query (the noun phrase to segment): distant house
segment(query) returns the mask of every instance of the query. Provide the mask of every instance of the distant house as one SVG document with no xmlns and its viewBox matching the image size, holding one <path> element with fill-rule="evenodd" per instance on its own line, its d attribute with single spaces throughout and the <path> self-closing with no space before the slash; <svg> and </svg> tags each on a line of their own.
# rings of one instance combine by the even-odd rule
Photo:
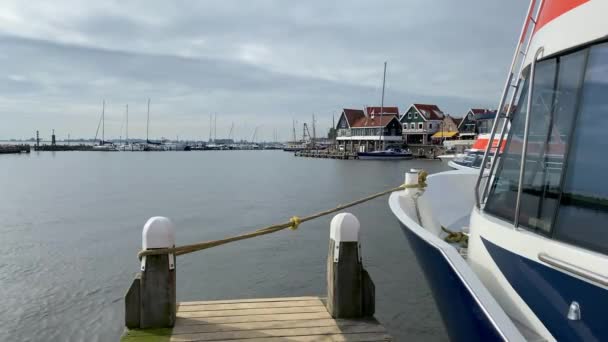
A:
<svg viewBox="0 0 608 342">
<path fill-rule="evenodd" d="M 438 143 L 447 140 L 453 140 L 459 137 L 458 133 L 458 128 L 463 119 L 461 118 L 455 118 L 448 114 L 446 114 L 440 125 L 439 130 L 430 137 L 434 143 Z"/>
<path fill-rule="evenodd" d="M 398 118 L 398 114 L 389 114 L 389 111 L 383 111 L 384 115 L 380 115 L 380 107 L 377 111 L 367 109 L 375 107 L 367 107 L 366 111 L 355 109 L 343 109 L 336 127 L 337 133 L 336 141 L 340 149 L 353 152 L 373 151 L 385 148 L 388 144 L 401 144 L 402 138 L 402 130 Z M 386 107 L 389 108 L 397 108 L 395 107 Z"/>
<path fill-rule="evenodd" d="M 430 137 L 439 130 L 445 116 L 438 106 L 431 104 L 412 104 L 406 112 L 401 116 L 400 121 L 403 127 L 403 133 L 404 139 L 407 144 L 426 144 L 430 143 Z"/>
<path fill-rule="evenodd" d="M 463 139 L 473 139 L 479 134 L 489 133 L 492 127 L 493 121 L 496 115 L 496 111 L 488 109 L 471 108 L 464 117 L 458 128 L 459 136 Z"/>
</svg>

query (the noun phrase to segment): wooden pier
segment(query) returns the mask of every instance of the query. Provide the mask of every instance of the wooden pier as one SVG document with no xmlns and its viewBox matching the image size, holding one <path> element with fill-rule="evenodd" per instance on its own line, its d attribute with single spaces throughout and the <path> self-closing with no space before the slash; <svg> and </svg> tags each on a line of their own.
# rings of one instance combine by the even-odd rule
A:
<svg viewBox="0 0 608 342">
<path fill-rule="evenodd" d="M 26 153 L 30 153 L 30 146 L 28 145 L 0 145 L 0 154 L 11 154 Z"/>
<path fill-rule="evenodd" d="M 321 158 L 340 159 L 346 160 L 353 159 L 358 159 L 358 154 L 355 152 L 350 152 L 323 150 L 303 150 L 294 152 L 294 156 L 299 157 Z"/>
<path fill-rule="evenodd" d="M 157 329 L 150 331 L 131 330 L 122 338 L 123 342 L 166 341 L 245 341 L 249 342 L 294 341 L 389 341 L 393 340 L 382 325 L 372 318 L 348 319 L 335 319 L 328 313 L 323 299 L 318 297 L 287 297 L 279 298 L 185 302 L 178 304 L 176 322 L 172 329 Z"/>
<path fill-rule="evenodd" d="M 173 252 L 175 244 L 175 228 L 169 219 L 164 217 L 153 217 L 144 225 L 142 237 L 141 267 L 125 296 L 125 330 L 121 342 L 168 341 L 239 341 L 245 342 L 312 341 L 392 341 L 384 327 L 374 318 L 375 308 L 375 286 L 369 274 L 363 266 L 359 236 L 360 224 L 357 218 L 349 213 L 339 213 L 332 218 L 330 226 L 328 255 L 326 261 L 327 290 L 325 299 L 317 296 L 301 297 L 215 300 L 176 303 L 176 267 L 175 258 L 183 253 Z M 220 281 L 209 276 L 209 281 Z"/>
<path fill-rule="evenodd" d="M 35 146 L 33 147 L 35 151 L 89 151 L 93 150 L 93 145 L 79 144 L 77 145 L 41 145 Z"/>
</svg>

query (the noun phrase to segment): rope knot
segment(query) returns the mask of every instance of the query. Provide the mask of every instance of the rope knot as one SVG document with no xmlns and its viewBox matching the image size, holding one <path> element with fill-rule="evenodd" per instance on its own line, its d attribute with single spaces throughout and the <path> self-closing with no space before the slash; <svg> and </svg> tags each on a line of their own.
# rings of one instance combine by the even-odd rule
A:
<svg viewBox="0 0 608 342">
<path fill-rule="evenodd" d="M 294 216 L 290 218 L 290 221 L 291 225 L 289 228 L 292 230 L 297 230 L 301 222 L 301 220 L 298 216 Z"/>
<path fill-rule="evenodd" d="M 428 174 L 425 170 L 423 170 L 419 172 L 418 179 L 418 185 L 421 189 L 422 188 L 426 187 L 426 181 Z"/>
</svg>

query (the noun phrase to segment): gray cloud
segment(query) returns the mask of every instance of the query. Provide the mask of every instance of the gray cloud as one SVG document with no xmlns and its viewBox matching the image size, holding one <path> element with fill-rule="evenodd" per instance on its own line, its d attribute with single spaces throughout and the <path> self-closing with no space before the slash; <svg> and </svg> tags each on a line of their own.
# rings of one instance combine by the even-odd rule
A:
<svg viewBox="0 0 608 342">
<path fill-rule="evenodd" d="M 30 137 L 36 129 L 80 136 L 93 136 L 103 98 L 108 102 L 107 131 L 112 136 L 119 136 L 125 102 L 131 107 L 130 134 L 141 136 L 145 131 L 145 102 L 149 96 L 152 100 L 153 133 L 157 135 L 207 138 L 209 113 L 218 113 L 218 135 L 225 133 L 234 121 L 239 137 L 250 137 L 254 127 L 261 126 L 261 136 L 269 139 L 276 128 L 287 138 L 292 120 L 307 121 L 314 112 L 325 129 L 342 107 L 359 107 L 379 104 L 383 60 L 389 60 L 386 103 L 404 107 L 413 102 L 434 102 L 448 112 L 459 115 L 470 106 L 494 106 L 509 62 L 526 4 L 495 1 L 418 1 L 393 1 L 287 2 L 283 1 L 145 2 L 86 4 L 67 1 L 54 2 L 52 6 L 8 2 L 0 18 L 0 113 L 3 123 L 0 127 L 0 137 Z"/>
</svg>

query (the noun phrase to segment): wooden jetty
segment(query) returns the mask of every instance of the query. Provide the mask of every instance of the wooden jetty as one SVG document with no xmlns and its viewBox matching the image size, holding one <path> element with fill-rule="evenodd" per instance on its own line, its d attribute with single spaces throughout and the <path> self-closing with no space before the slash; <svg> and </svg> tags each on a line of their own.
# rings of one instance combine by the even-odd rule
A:
<svg viewBox="0 0 608 342">
<path fill-rule="evenodd" d="M 294 156 L 299 157 L 320 158 L 341 159 L 345 160 L 352 159 L 358 159 L 358 154 L 355 152 L 348 152 L 332 150 L 303 150 L 294 152 Z"/>
<path fill-rule="evenodd" d="M 30 145 L 25 144 L 23 145 L 0 145 L 0 154 L 11 154 L 26 153 L 30 153 Z"/>
<path fill-rule="evenodd" d="M 42 145 L 34 146 L 34 150 L 37 151 L 89 151 L 93 150 L 93 146 L 91 145 L 82 144 L 74 145 L 54 145 L 50 144 L 52 145 Z"/>
<path fill-rule="evenodd" d="M 327 312 L 324 299 L 317 297 L 286 297 L 255 299 L 184 302 L 179 304 L 175 324 L 172 329 L 158 329 L 150 331 L 133 330 L 126 333 L 121 341 L 128 342 L 140 342 L 148 341 L 153 337 L 155 341 L 245 341 L 249 342 L 294 341 L 392 341 L 384 327 L 373 318 L 347 319 L 335 319 Z"/>
<path fill-rule="evenodd" d="M 327 266 L 327 297 L 312 296 L 301 297 L 214 300 L 176 303 L 176 255 L 166 250 L 175 246 L 175 228 L 169 219 L 162 217 L 152 217 L 144 226 L 142 237 L 143 250 L 155 254 L 143 254 L 141 261 L 141 271 L 136 276 L 125 297 L 125 325 L 127 329 L 121 338 L 121 342 L 168 341 L 238 341 L 244 342 L 315 341 L 392 341 L 391 337 L 384 328 L 373 316 L 375 312 L 375 286 L 370 276 L 363 266 L 359 238 L 360 221 L 351 213 L 339 213 L 331 219 Z M 212 277 L 208 277 L 209 281 L 219 281 Z"/>
</svg>

